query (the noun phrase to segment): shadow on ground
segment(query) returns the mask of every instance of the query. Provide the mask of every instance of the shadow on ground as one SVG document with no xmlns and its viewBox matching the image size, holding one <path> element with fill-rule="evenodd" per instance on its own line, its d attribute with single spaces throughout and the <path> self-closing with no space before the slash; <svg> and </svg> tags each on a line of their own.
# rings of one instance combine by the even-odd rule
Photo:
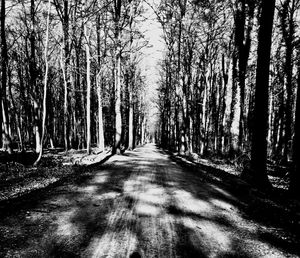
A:
<svg viewBox="0 0 300 258">
<path fill-rule="evenodd" d="M 100 166 L 95 166 L 66 184 L 53 189 L 36 202 L 28 205 L 15 214 L 4 218 L 0 223 L 0 256 L 7 257 L 257 257 L 273 254 L 277 257 L 288 255 L 300 255 L 299 242 L 293 238 L 297 232 L 293 232 L 289 227 L 283 227 L 272 212 L 281 215 L 281 209 L 268 210 L 272 206 L 266 206 L 263 196 L 256 194 L 254 199 L 251 188 L 246 188 L 242 182 L 231 179 L 222 180 L 225 175 L 210 177 L 196 168 L 178 161 L 152 146 L 146 147 L 119 156 L 115 156 Z"/>
</svg>

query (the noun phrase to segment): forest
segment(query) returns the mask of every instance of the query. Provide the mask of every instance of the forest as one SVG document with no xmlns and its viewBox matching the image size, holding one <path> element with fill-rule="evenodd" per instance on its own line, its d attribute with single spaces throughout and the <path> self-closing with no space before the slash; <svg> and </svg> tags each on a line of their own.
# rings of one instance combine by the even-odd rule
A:
<svg viewBox="0 0 300 258">
<path fill-rule="evenodd" d="M 115 154 L 154 139 L 161 147 L 183 154 L 196 153 L 203 157 L 216 157 L 229 160 L 241 159 L 244 167 L 243 175 L 258 186 L 268 186 L 267 167 L 271 165 L 288 167 L 291 193 L 298 191 L 299 173 L 297 150 L 299 144 L 298 129 L 299 98 L 296 93 L 300 83 L 299 42 L 299 17 L 300 0 L 273 1 L 267 4 L 256 0 L 200 1 L 162 1 L 158 2 L 136 1 L 33 1 L 3 1 L 1 3 L 1 106 L 0 119 L 3 150 L 10 154 L 16 151 L 34 150 L 39 156 L 35 164 L 42 158 L 43 148 L 86 149 L 89 154 L 92 146 L 98 146 L 100 152 L 109 145 Z M 146 8 L 152 8 L 162 29 L 162 40 L 165 45 L 162 58 L 157 67 L 159 74 L 156 99 L 147 99 L 148 89 L 154 86 L 147 85 L 140 63 L 143 58 L 143 49 L 147 47 L 148 42 L 140 28 L 145 19 Z M 157 120 L 154 125 L 149 122 L 149 103 L 155 101 Z"/>
<path fill-rule="evenodd" d="M 121 138 L 125 148 L 130 148 L 142 141 L 145 123 L 144 81 L 138 64 L 140 60 L 140 52 L 147 43 L 138 27 L 142 20 L 143 7 L 140 1 L 118 1 L 113 4 L 109 1 L 2 1 L 1 8 L 1 112 L 0 120 L 2 132 L 2 145 L 9 154 L 16 149 L 23 151 L 33 148 L 36 153 L 42 153 L 43 147 L 48 148 L 60 147 L 67 151 L 72 148 L 78 149 L 85 148 L 89 154 L 91 146 L 97 144 L 101 151 L 106 146 L 114 146 L 116 153 L 120 151 Z"/>
<path fill-rule="evenodd" d="M 289 168 L 290 192 L 299 196 L 299 131 L 299 93 L 300 74 L 299 55 L 300 51 L 299 38 L 299 12 L 300 2 L 296 0 L 276 1 L 258 1 L 252 0 L 216 1 L 162 1 L 156 12 L 163 29 L 166 51 L 160 65 L 160 73 L 158 101 L 160 115 L 158 135 L 161 145 L 174 151 L 185 153 L 197 153 L 201 156 L 213 156 L 229 159 L 241 158 L 244 164 L 243 176 L 258 186 L 269 187 L 267 169 L 269 165 L 285 166 Z"/>
<path fill-rule="evenodd" d="M 0 199 L 0 257 L 299 257 L 300 253 L 300 32 L 300 0 L 0 0 Z"/>
<path fill-rule="evenodd" d="M 200 1 L 164 1 L 150 3 L 146 1 L 43 1 L 3 1 L 1 3 L 1 106 L 0 119 L 3 150 L 10 154 L 16 151 L 34 150 L 39 156 L 35 164 L 41 159 L 44 148 L 86 149 L 89 154 L 92 146 L 97 146 L 102 152 L 106 146 L 111 146 L 114 154 L 155 139 L 164 148 L 183 154 L 196 153 L 204 157 L 215 156 L 226 160 L 240 158 L 244 166 L 243 175 L 257 185 L 269 186 L 267 175 L 268 164 L 288 167 L 291 192 L 297 192 L 299 179 L 299 165 L 296 152 L 299 145 L 299 97 L 296 93 L 300 83 L 300 65 L 298 61 L 300 53 L 298 19 L 300 0 L 271 1 L 267 4 L 256 0 Z M 140 64 L 144 49 L 148 43 L 139 27 L 145 19 L 145 9 L 151 7 L 163 31 L 162 39 L 165 45 L 162 59 L 158 65 L 159 74 L 156 100 L 147 98 L 147 89 L 152 86 L 147 85 Z M 157 120 L 154 125 L 149 124 L 149 104 L 152 100 L 157 107 Z"/>
</svg>

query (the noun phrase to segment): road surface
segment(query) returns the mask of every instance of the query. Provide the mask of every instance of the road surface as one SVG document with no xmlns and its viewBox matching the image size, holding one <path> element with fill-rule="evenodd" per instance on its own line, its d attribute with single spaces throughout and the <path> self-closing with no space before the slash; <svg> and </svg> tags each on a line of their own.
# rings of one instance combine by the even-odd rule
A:
<svg viewBox="0 0 300 258">
<path fill-rule="evenodd" d="M 248 218 L 239 208 L 243 205 L 238 198 L 217 183 L 209 182 L 201 177 L 201 173 L 192 172 L 173 161 L 164 153 L 153 145 L 147 145 L 120 156 L 113 156 L 105 163 L 79 179 L 58 187 L 36 203 L 2 220 L 0 226 L 2 237 L 0 241 L 0 256 L 8 257 L 148 257 L 276 257 L 297 256 L 280 249 L 261 234 L 264 226 Z"/>
</svg>

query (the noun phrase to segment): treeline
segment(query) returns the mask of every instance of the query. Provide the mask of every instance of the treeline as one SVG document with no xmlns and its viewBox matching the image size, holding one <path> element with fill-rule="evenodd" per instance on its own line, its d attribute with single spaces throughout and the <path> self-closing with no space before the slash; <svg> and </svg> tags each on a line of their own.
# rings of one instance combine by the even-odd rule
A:
<svg viewBox="0 0 300 258">
<path fill-rule="evenodd" d="M 131 148 L 144 141 L 145 120 L 144 85 L 140 67 L 140 51 L 147 43 L 139 29 L 144 9 L 141 0 L 116 0 L 112 1 L 76 0 L 23 1 L 13 0 L 9 1 L 1 0 L 1 93 L 0 97 L 1 107 L 0 118 L 1 144 L 10 154 L 17 147 L 22 150 L 34 148 L 37 153 L 42 153 L 42 147 L 61 147 L 67 150 L 71 148 L 86 148 L 89 153 L 91 146 L 96 143 L 101 150 L 106 146 L 113 146 L 113 152 L 119 152 L 122 146 Z"/>
<path fill-rule="evenodd" d="M 298 18 L 300 4 L 299 0 L 270 1 L 248 0 L 208 1 L 162 0 L 155 11 L 164 31 L 163 37 L 167 47 L 160 65 L 159 98 L 160 121 L 157 136 L 162 146 L 183 153 L 195 152 L 205 156 L 214 155 L 232 159 L 245 155 L 249 156 L 250 167 L 245 169 L 244 174 L 251 181 L 258 185 L 269 186 L 266 171 L 267 161 L 281 165 L 290 165 L 291 169 L 291 191 L 299 192 L 296 187 L 299 182 L 299 157 L 297 153 L 299 146 L 299 95 L 296 102 L 297 90 L 300 86 L 300 52 Z"/>
</svg>

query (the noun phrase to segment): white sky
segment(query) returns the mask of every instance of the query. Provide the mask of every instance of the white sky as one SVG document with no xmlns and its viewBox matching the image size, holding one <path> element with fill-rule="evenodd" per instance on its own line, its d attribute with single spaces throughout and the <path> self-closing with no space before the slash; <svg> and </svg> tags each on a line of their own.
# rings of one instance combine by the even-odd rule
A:
<svg viewBox="0 0 300 258">
<path fill-rule="evenodd" d="M 142 25 L 142 31 L 144 32 L 146 40 L 148 40 L 151 47 L 143 49 L 145 57 L 142 63 L 142 68 L 144 71 L 148 82 L 152 84 L 156 83 L 158 76 L 157 62 L 162 59 L 162 52 L 164 48 L 164 44 L 161 37 L 162 33 L 162 29 L 160 24 L 157 20 L 154 11 L 150 7 L 146 5 L 147 10 L 146 15 L 147 19 Z"/>
<path fill-rule="evenodd" d="M 163 40 L 161 37 L 163 33 L 160 23 L 157 20 L 156 16 L 154 12 L 150 7 L 146 5 L 147 11 L 146 16 L 148 19 L 144 22 L 143 22 L 141 30 L 144 32 L 146 40 L 148 40 L 151 47 L 145 48 L 142 50 L 144 54 L 144 58 L 141 63 L 143 74 L 146 77 L 147 91 L 146 97 L 152 100 L 156 98 L 157 92 L 157 84 L 159 73 L 159 68 L 158 63 L 162 58 L 162 53 L 164 49 L 164 45 Z M 148 118 L 148 122 L 150 127 L 154 127 L 157 119 L 156 115 L 157 113 L 157 109 L 155 103 L 151 103 L 151 105 L 149 108 L 150 113 Z M 153 0 L 153 2 L 158 2 L 157 0 Z"/>
</svg>

